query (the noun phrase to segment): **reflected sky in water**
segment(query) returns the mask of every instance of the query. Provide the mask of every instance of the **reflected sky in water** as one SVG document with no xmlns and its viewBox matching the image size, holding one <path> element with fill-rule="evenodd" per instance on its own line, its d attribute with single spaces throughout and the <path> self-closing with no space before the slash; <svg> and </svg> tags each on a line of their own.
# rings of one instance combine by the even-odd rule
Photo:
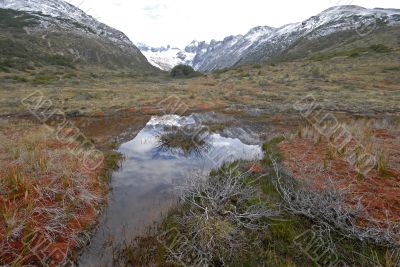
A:
<svg viewBox="0 0 400 267">
<path fill-rule="evenodd" d="M 209 172 L 211 169 L 219 167 L 223 162 L 228 162 L 238 159 L 258 159 L 262 156 L 261 147 L 243 144 L 239 139 L 225 138 L 217 134 L 207 134 L 208 149 L 188 155 L 180 151 L 163 149 L 159 146 L 158 137 L 169 127 L 177 127 L 196 126 L 196 121 L 191 117 L 180 117 L 173 114 L 161 117 L 153 117 L 134 139 L 120 146 L 119 151 L 125 158 L 121 165 L 121 168 L 113 173 L 111 183 L 112 191 L 110 195 L 109 204 L 98 230 L 93 238 L 91 246 L 86 250 L 80 260 L 80 266 L 111 266 L 110 257 L 111 248 L 104 248 L 103 244 L 111 240 L 115 243 L 130 240 L 141 233 L 171 207 L 176 203 L 178 191 L 175 189 L 183 184 L 192 171 L 197 171 Z"/>
</svg>

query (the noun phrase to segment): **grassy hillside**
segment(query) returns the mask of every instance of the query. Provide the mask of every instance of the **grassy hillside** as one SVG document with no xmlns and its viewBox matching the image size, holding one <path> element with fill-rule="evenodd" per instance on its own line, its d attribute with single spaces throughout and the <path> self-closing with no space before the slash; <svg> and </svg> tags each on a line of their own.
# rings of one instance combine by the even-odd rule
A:
<svg viewBox="0 0 400 267">
<path fill-rule="evenodd" d="M 311 39 L 304 38 L 295 43 L 285 51 L 276 56 L 266 60 L 268 62 L 279 62 L 310 58 L 312 59 L 321 60 L 342 56 L 350 56 L 357 57 L 363 54 L 376 52 L 381 53 L 388 52 L 391 50 L 399 51 L 400 47 L 400 26 L 394 26 L 392 27 L 382 27 L 375 29 L 375 31 L 368 35 L 363 37 L 358 35 L 355 30 L 335 33 L 330 35 Z M 381 49 L 376 49 L 376 46 L 380 46 Z"/>
<path fill-rule="evenodd" d="M 48 66 L 58 66 L 63 68 L 72 69 L 80 67 L 90 67 L 95 66 L 102 67 L 106 69 L 125 69 L 135 73 L 153 72 L 158 71 L 150 65 L 146 59 L 135 46 L 128 47 L 128 46 L 123 47 L 106 38 L 101 37 L 94 33 L 90 27 L 71 20 L 50 17 L 39 13 L 29 13 L 6 9 L 0 9 L 0 71 L 4 72 L 25 71 Z M 43 26 L 40 21 L 45 21 L 47 26 Z"/>
</svg>

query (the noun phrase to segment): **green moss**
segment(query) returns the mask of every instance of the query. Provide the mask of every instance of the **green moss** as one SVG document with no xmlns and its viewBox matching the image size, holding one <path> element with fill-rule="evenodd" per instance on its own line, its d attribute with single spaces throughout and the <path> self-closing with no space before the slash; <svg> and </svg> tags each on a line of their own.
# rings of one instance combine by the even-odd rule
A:
<svg viewBox="0 0 400 267">
<path fill-rule="evenodd" d="M 285 140 L 286 139 L 282 136 L 272 138 L 269 142 L 263 144 L 262 149 L 263 150 L 265 155 L 263 161 L 267 166 L 271 166 L 272 164 L 272 160 L 275 160 L 276 162 L 280 162 L 283 160 L 283 156 L 279 151 L 277 147 L 277 145 Z"/>
<path fill-rule="evenodd" d="M 297 235 L 295 222 L 291 220 L 279 220 L 277 219 L 272 222 L 269 228 L 272 235 L 277 238 L 280 239 L 287 240 L 285 241 L 291 242 L 294 240 Z"/>
<path fill-rule="evenodd" d="M 261 180 L 260 184 L 259 185 L 261 189 L 261 190 L 268 200 L 274 202 L 272 203 L 278 202 L 282 199 L 281 198 L 274 185 L 269 177 L 266 178 Z"/>
</svg>

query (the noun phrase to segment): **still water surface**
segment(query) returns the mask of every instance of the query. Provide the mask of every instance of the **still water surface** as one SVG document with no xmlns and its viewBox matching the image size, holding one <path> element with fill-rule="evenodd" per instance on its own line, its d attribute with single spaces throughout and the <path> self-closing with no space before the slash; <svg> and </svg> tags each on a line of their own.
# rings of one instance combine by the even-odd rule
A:
<svg viewBox="0 0 400 267">
<path fill-rule="evenodd" d="M 131 240 L 143 233 L 149 225 L 156 221 L 176 203 L 179 191 L 176 189 L 182 186 L 193 171 L 203 171 L 208 173 L 212 169 L 219 167 L 222 163 L 239 159 L 251 160 L 260 158 L 262 154 L 259 145 L 247 145 L 234 138 L 226 138 L 214 133 L 207 133 L 203 136 L 207 142 L 207 149 L 196 151 L 192 153 L 185 153 L 179 150 L 171 150 L 160 147 L 159 136 L 172 128 L 187 127 L 196 128 L 199 124 L 194 117 L 180 117 L 173 114 L 160 117 L 154 116 L 138 134 L 134 139 L 121 145 L 118 150 L 126 157 L 118 170 L 113 173 L 111 181 L 112 192 L 110 193 L 108 206 L 88 248 L 84 250 L 79 260 L 79 266 L 112 266 L 112 247 L 122 242 Z"/>
</svg>

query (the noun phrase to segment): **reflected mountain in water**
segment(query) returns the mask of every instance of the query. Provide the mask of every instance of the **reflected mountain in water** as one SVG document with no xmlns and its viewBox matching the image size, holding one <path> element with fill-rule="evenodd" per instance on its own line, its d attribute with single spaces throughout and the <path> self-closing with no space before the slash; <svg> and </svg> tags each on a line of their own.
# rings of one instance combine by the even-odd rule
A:
<svg viewBox="0 0 400 267">
<path fill-rule="evenodd" d="M 131 240 L 144 231 L 147 227 L 160 218 L 162 212 L 167 212 L 169 208 L 176 203 L 178 196 L 177 188 L 185 184 L 191 173 L 201 171 L 206 172 L 219 167 L 225 162 L 229 162 L 240 159 L 252 160 L 262 158 L 262 151 L 259 145 L 247 145 L 235 138 L 225 138 L 218 134 L 207 132 L 192 116 L 182 117 L 175 115 L 167 115 L 162 117 L 154 116 L 138 134 L 134 139 L 121 145 L 118 150 L 126 159 L 121 163 L 121 168 L 113 173 L 111 183 L 112 190 L 109 201 L 109 205 L 89 248 L 83 254 L 79 263 L 83 266 L 112 266 L 112 246 L 103 246 L 107 243 L 119 244 L 127 240 Z M 190 132 L 196 129 L 202 129 L 197 137 L 193 137 Z M 197 140 L 198 145 L 190 144 L 181 143 Z"/>
</svg>

